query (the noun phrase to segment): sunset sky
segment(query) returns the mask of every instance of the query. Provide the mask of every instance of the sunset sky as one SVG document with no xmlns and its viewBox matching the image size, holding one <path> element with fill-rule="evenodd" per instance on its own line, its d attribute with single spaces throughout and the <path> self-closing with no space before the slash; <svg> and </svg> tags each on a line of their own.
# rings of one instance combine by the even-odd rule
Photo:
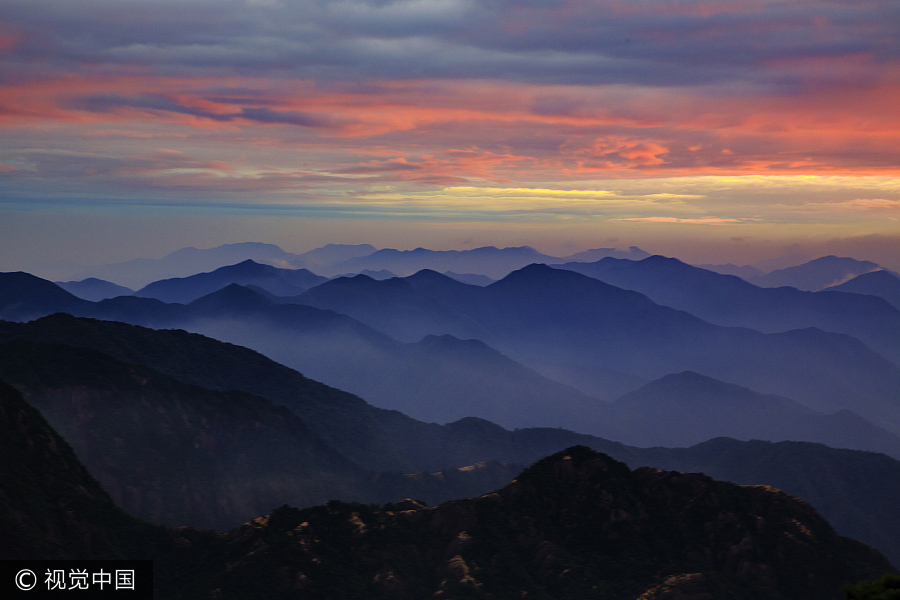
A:
<svg viewBox="0 0 900 600">
<path fill-rule="evenodd" d="M 527 244 L 557 255 L 594 247 L 633 246 L 698 262 L 754 263 L 784 255 L 847 254 L 900 269 L 900 4 L 895 0 L 525 0 L 313 0 L 3 0 L 0 17 L 0 271 L 60 260 L 93 263 L 161 256 L 182 246 L 208 247 L 227 242 L 265 241 L 298 253 L 329 242 L 370 243 L 380 247 L 449 249 Z"/>
</svg>

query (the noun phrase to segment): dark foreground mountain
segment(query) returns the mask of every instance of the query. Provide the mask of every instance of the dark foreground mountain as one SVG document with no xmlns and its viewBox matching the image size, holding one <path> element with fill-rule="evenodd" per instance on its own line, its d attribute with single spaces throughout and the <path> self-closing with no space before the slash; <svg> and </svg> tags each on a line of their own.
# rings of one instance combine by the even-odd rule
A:
<svg viewBox="0 0 900 600">
<path fill-rule="evenodd" d="M 687 448 L 628 449 L 617 456 L 631 465 L 652 465 L 662 469 L 704 473 L 717 479 L 748 485 L 765 484 L 773 486 L 808 501 L 844 535 L 864 540 L 887 555 L 896 567 L 900 567 L 900 519 L 896 500 L 900 495 L 900 462 L 881 454 L 830 448 L 819 444 L 792 442 L 739 441 L 725 438 L 718 438 Z"/>
<path fill-rule="evenodd" d="M 545 598 L 686 598 L 698 592 L 725 599 L 772 599 L 839 598 L 841 583 L 876 578 L 893 570 L 880 553 L 839 535 L 806 503 L 768 487 L 741 487 L 694 475 L 643 469 L 634 471 L 604 455 L 577 446 L 538 462 L 506 487 L 480 498 L 454 501 L 430 509 L 410 500 L 382 507 L 334 502 L 305 510 L 283 507 L 221 536 L 189 529 L 168 530 L 139 522 L 116 508 L 45 421 L 12 389 L 0 385 L 0 518 L 5 524 L 0 553 L 5 558 L 149 558 L 155 561 L 155 595 L 167 598 L 330 598 L 519 597 L 527 594 Z"/>
<path fill-rule="evenodd" d="M 339 503 L 303 510 L 284 507 L 228 533 L 203 554 L 203 575 L 186 584 L 186 595 L 201 596 L 213 587 L 220 598 L 361 598 L 616 598 L 819 599 L 839 598 L 841 583 L 884 574 L 890 567 L 874 550 L 840 536 L 805 503 L 767 486 L 742 487 L 715 481 L 702 475 L 665 472 L 647 468 L 631 471 L 623 464 L 582 447 L 574 447 L 537 462 L 506 487 L 480 498 L 454 501 L 430 509 L 408 502 L 382 508 Z"/>
<path fill-rule="evenodd" d="M 183 383 L 146 367 L 125 363 L 86 348 L 18 341 L 0 344 L 0 378 L 14 384 L 70 444 L 86 467 L 124 510 L 154 523 L 228 529 L 283 502 L 306 506 L 323 503 L 334 498 L 364 498 L 365 473 L 313 434 L 295 414 L 260 397 L 237 391 L 214 391 Z"/>
<path fill-rule="evenodd" d="M 7 560 L 27 558 L 58 559 L 86 558 L 93 559 L 121 559 L 149 554 L 158 540 L 161 529 L 138 521 L 119 509 L 99 484 L 88 473 L 68 444 L 47 423 L 37 410 L 24 401 L 19 391 L 0 381 L 0 526 L 4 534 L 0 537 L 0 558 Z"/>
</svg>

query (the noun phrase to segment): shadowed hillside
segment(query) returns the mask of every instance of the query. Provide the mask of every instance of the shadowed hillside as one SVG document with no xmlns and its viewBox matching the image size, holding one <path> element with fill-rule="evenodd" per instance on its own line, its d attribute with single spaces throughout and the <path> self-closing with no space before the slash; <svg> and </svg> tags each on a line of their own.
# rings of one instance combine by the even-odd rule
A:
<svg viewBox="0 0 900 600">
<path fill-rule="evenodd" d="M 630 471 L 625 465 L 582 447 L 574 447 L 536 463 L 506 487 L 480 498 L 448 502 L 432 509 L 405 503 L 380 509 L 365 505 L 336 503 L 305 510 L 284 507 L 227 534 L 204 560 L 204 582 L 189 588 L 194 595 L 215 586 L 223 598 L 242 598 L 251 593 L 273 598 L 433 598 L 616 598 L 819 599 L 839 598 L 841 583 L 890 572 L 890 567 L 875 551 L 839 536 L 805 503 L 767 486 L 739 487 L 696 475 L 641 469 Z"/>
</svg>

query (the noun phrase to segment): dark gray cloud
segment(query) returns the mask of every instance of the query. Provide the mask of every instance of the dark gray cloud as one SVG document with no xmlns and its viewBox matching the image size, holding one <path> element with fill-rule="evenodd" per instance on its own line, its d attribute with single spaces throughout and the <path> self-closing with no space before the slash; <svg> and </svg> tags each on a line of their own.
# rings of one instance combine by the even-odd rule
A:
<svg viewBox="0 0 900 600">
<path fill-rule="evenodd" d="M 73 98 L 68 103 L 69 108 L 94 112 L 109 112 L 119 108 L 133 108 L 152 111 L 163 111 L 205 118 L 220 122 L 230 122 L 236 119 L 244 119 L 260 123 L 277 124 L 285 124 L 317 128 L 333 126 L 328 120 L 319 118 L 297 111 L 275 111 L 262 107 L 244 107 L 239 112 L 219 113 L 196 107 L 186 106 L 166 97 L 146 94 L 131 96 L 116 94 L 98 94 Z M 243 100 L 234 98 L 226 100 L 232 104 L 240 104 Z"/>
<path fill-rule="evenodd" d="M 9 0 L 5 3 L 6 29 L 21 36 L 2 68 L 7 77 L 23 71 L 23 65 L 41 63 L 44 69 L 66 72 L 98 65 L 147 68 L 164 75 L 229 74 L 352 80 L 428 78 L 493 78 L 546 83 L 684 85 L 742 81 L 755 85 L 783 86 L 813 76 L 801 63 L 791 68 L 790 61 L 865 55 L 866 59 L 858 68 L 877 73 L 900 58 L 895 25 L 900 22 L 900 4 L 892 0 L 795 1 L 751 0 L 716 5 L 697 1 L 627 2 L 623 0 L 523 2 L 519 0 L 283 0 L 152 0 Z"/>
</svg>

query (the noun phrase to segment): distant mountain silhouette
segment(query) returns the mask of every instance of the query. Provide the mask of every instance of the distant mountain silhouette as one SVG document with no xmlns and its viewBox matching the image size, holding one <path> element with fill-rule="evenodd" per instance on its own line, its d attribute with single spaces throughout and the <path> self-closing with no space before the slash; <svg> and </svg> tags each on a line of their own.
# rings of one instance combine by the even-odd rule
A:
<svg viewBox="0 0 900 600">
<path fill-rule="evenodd" d="M 823 291 L 837 291 L 876 296 L 885 300 L 900 311 L 900 276 L 885 269 L 862 274 L 840 285 L 827 288 Z"/>
<path fill-rule="evenodd" d="M 649 253 L 635 246 L 632 246 L 626 249 L 614 248 L 605 248 L 593 249 L 562 257 L 547 264 L 554 264 L 564 262 L 592 262 L 607 257 L 611 257 L 630 260 L 641 260 L 651 255 Z"/>
<path fill-rule="evenodd" d="M 550 362 L 597 365 L 652 379 L 674 372 L 690 370 L 764 393 L 774 393 L 795 399 L 820 412 L 830 413 L 845 408 L 851 408 L 876 424 L 898 432 L 897 402 L 883 390 L 900 388 L 900 369 L 848 336 L 803 329 L 764 335 L 748 329 L 717 327 L 683 312 L 657 305 L 643 295 L 621 289 L 578 274 L 534 264 L 484 288 L 470 287 L 452 296 L 454 312 L 466 314 L 493 334 L 488 344 L 528 367 Z M 853 383 L 843 375 L 824 383 L 839 371 L 852 378 Z M 367 323 L 362 313 L 354 316 Z"/>
<path fill-rule="evenodd" d="M 376 271 L 368 269 L 365 269 L 358 273 L 345 273 L 331 277 L 333 279 L 348 277 L 353 277 L 357 275 L 363 275 L 376 280 L 381 280 L 390 279 L 396 277 L 396 274 L 384 269 Z"/>
<path fill-rule="evenodd" d="M 365 269 L 377 270 L 385 269 L 402 276 L 407 276 L 424 269 L 429 269 L 441 272 L 448 271 L 483 274 L 495 279 L 505 276 L 511 271 L 534 262 L 552 261 L 554 258 L 539 252 L 530 247 L 500 248 L 490 246 L 464 251 L 438 251 L 421 248 L 410 250 L 382 249 L 363 257 L 356 258 L 338 263 L 332 268 L 340 272 L 360 272 Z"/>
<path fill-rule="evenodd" d="M 751 265 L 742 265 L 740 266 L 730 263 L 724 264 L 699 264 L 693 265 L 699 268 L 715 272 L 720 274 L 737 276 L 747 281 L 766 274 L 765 272 Z"/>
<path fill-rule="evenodd" d="M 116 283 L 134 289 L 139 289 L 154 281 L 165 279 L 186 277 L 202 272 L 207 272 L 248 259 L 284 267 L 294 266 L 291 262 L 297 255 L 286 252 L 276 245 L 253 242 L 220 245 L 211 249 L 183 248 L 172 252 L 160 259 L 136 259 L 124 262 L 91 267 L 87 267 L 73 278 L 95 277 Z"/>
<path fill-rule="evenodd" d="M 847 257 L 840 257 L 829 255 L 808 262 L 800 265 L 777 270 L 752 279 L 751 283 L 764 287 L 772 287 L 789 286 L 806 291 L 818 291 L 841 284 L 858 275 L 874 271 L 881 268 L 878 264 L 868 261 L 862 261 Z"/>
<path fill-rule="evenodd" d="M 414 250 L 378 249 L 368 244 L 330 244 L 299 254 L 290 253 L 273 244 L 248 242 L 224 245 L 208 249 L 182 248 L 160 259 L 137 259 L 120 263 L 67 269 L 60 267 L 71 279 L 98 278 L 137 289 L 159 280 L 186 277 L 250 259 L 256 262 L 286 269 L 308 269 L 316 273 L 330 277 L 366 273 L 378 279 L 394 276 L 394 272 L 406 276 L 424 268 L 461 273 L 481 274 L 497 279 L 532 262 L 555 263 L 585 260 L 595 260 L 607 256 L 630 259 L 644 258 L 648 254 L 635 246 L 627 249 L 605 248 L 591 250 L 560 258 L 546 255 L 528 247 L 498 249 L 492 246 L 462 251 L 437 251 L 420 248 Z"/>
<path fill-rule="evenodd" d="M 900 311 L 873 298 L 798 291 L 793 288 L 761 288 L 733 276 L 723 275 L 688 265 L 674 258 L 654 256 L 640 261 L 628 261 L 609 258 L 592 263 L 567 263 L 560 267 L 590 276 L 615 286 L 640 292 L 659 304 L 686 311 L 710 322 L 728 326 L 750 327 L 765 332 L 778 332 L 815 326 L 826 331 L 850 334 L 900 365 Z"/>
<path fill-rule="evenodd" d="M 325 246 L 297 255 L 291 261 L 296 268 L 307 268 L 315 271 L 319 268 L 327 267 L 331 265 L 356 258 L 363 257 L 373 253 L 377 250 L 374 246 L 367 244 L 326 244 Z"/>
<path fill-rule="evenodd" d="M 485 286 L 494 282 L 495 280 L 484 275 L 476 274 L 461 274 L 450 271 L 445 271 L 444 275 L 463 283 L 471 285 Z"/>
<path fill-rule="evenodd" d="M 607 404 L 567 386 L 545 378 L 477 340 L 460 340 L 447 334 L 440 336 L 428 336 L 419 342 L 405 345 L 389 357 L 389 363 L 381 365 L 365 385 L 349 388 L 379 407 L 398 410 L 414 418 L 428 422 L 447 423 L 467 417 L 479 417 L 509 428 L 557 426 L 584 432 L 598 432 L 605 422 Z"/>
<path fill-rule="evenodd" d="M 456 306 L 477 294 L 477 286 L 466 284 L 431 270 L 422 270 L 412 276 L 379 281 L 363 275 L 350 278 L 334 279 L 302 294 L 297 300 L 309 305 L 346 314 L 402 341 L 414 342 L 433 334 L 449 334 L 462 339 L 475 338 L 490 343 L 492 338 L 490 330 L 466 314 Z"/>
<path fill-rule="evenodd" d="M 874 426 L 847 409 L 828 416 L 815 412 L 790 399 L 773 395 L 763 395 L 742 387 L 725 383 L 690 371 L 666 376 L 620 398 L 609 407 L 607 418 L 617 425 L 619 435 L 610 437 L 630 445 L 680 447 L 691 446 L 712 438 L 724 436 L 742 440 L 756 439 L 774 441 L 788 440 L 817 442 L 840 448 L 854 448 L 886 453 L 900 460 L 900 437 Z"/>
<path fill-rule="evenodd" d="M 217 291 L 231 284 L 254 285 L 276 296 L 295 296 L 310 288 L 325 282 L 327 278 L 319 276 L 305 269 L 282 269 L 248 260 L 237 264 L 223 267 L 211 272 L 198 274 L 183 278 L 168 279 L 151 283 L 133 294 L 140 297 L 155 298 L 164 302 L 186 304 L 201 297 Z"/>
<path fill-rule="evenodd" d="M 76 296 L 83 299 L 96 302 L 102 300 L 119 296 L 130 295 L 134 292 L 132 289 L 95 278 L 89 278 L 79 281 L 55 282 L 62 288 Z"/>
</svg>

